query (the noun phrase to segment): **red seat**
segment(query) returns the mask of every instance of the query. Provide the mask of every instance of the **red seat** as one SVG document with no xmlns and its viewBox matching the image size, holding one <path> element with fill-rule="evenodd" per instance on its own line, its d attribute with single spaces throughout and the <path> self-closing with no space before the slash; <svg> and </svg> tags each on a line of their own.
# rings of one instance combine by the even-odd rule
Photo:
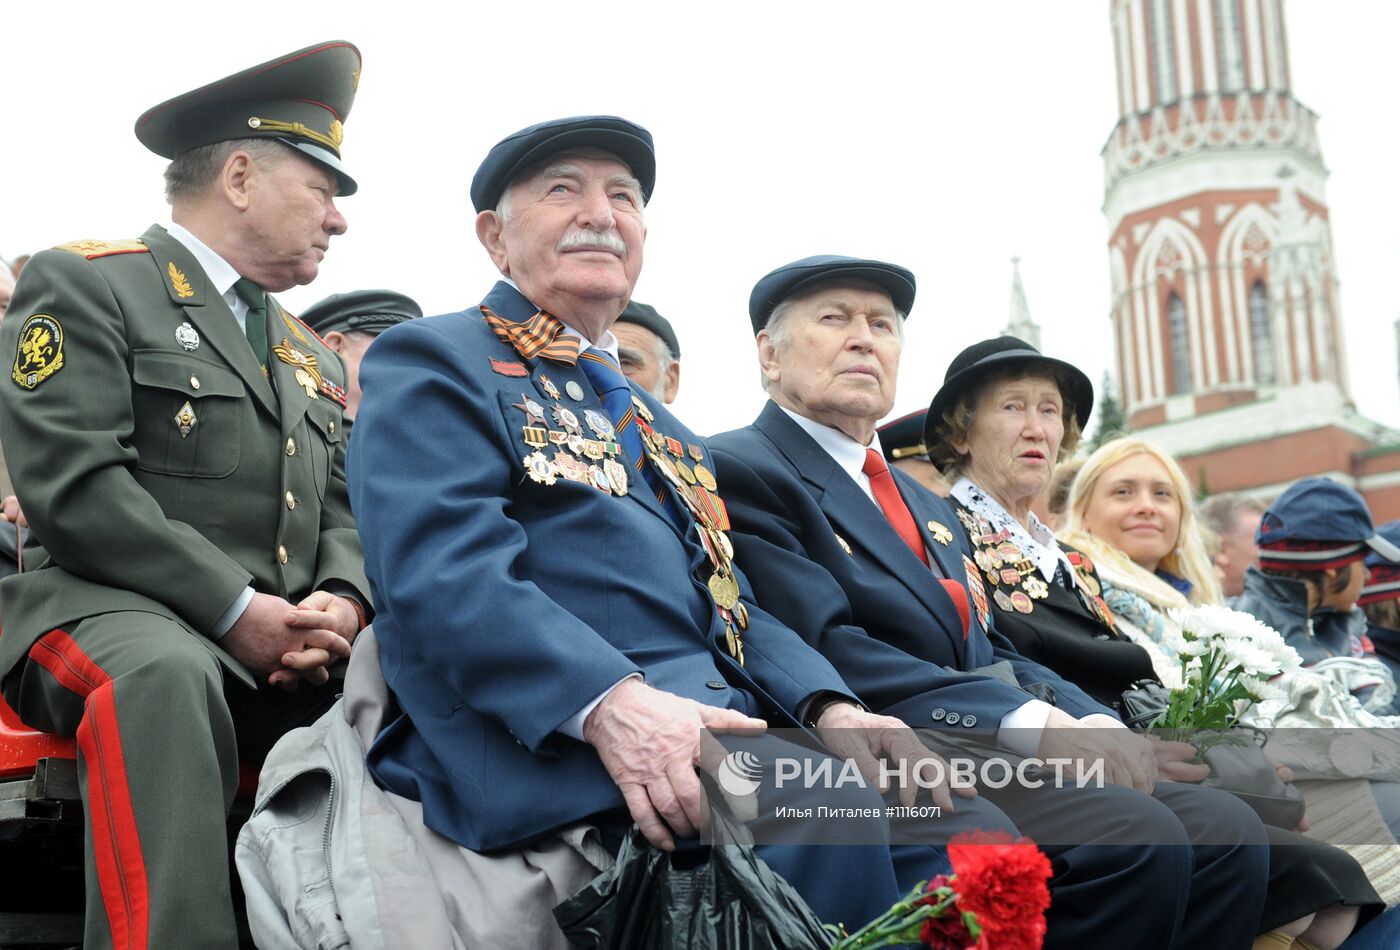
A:
<svg viewBox="0 0 1400 950">
<path fill-rule="evenodd" d="M 76 759 L 76 747 L 75 740 L 36 730 L 24 724 L 2 696 L 0 696 L 0 778 L 32 775 L 39 758 L 57 758 Z"/>
</svg>

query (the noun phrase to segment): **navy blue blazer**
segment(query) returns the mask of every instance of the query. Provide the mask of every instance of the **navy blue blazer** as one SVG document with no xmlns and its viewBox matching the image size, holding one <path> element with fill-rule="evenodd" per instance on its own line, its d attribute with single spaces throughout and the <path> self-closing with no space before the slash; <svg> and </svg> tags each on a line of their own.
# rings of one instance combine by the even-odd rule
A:
<svg viewBox="0 0 1400 950">
<path fill-rule="evenodd" d="M 1019 683 L 1051 685 L 1057 706 L 1073 716 L 1113 712 L 1049 669 L 1020 656 L 990 621 L 984 628 L 973 605 L 966 637 L 955 605 L 938 577 L 915 556 L 871 499 L 804 430 L 770 401 L 753 425 L 710 438 L 733 523 L 736 557 L 745 564 L 759 602 L 828 658 L 867 706 L 921 728 L 954 723 L 996 729 L 1003 716 L 1033 698 L 1025 690 L 993 678 L 964 672 L 1009 659 Z M 949 504 L 898 470 L 891 471 L 942 576 L 967 586 L 964 558 L 972 549 Z"/>
<path fill-rule="evenodd" d="M 695 700 L 766 716 L 774 726 L 797 727 L 793 714 L 818 691 L 851 692 L 829 663 L 771 616 L 752 608 L 742 667 L 728 655 L 722 623 L 705 587 L 710 565 L 691 527 L 682 534 L 638 477 L 625 497 L 561 478 L 550 486 L 527 477 L 524 396 L 551 409 L 545 376 L 579 418 L 602 405 L 579 367 L 521 356 L 489 329 L 477 307 L 463 312 L 407 322 L 380 335 L 362 363 L 363 402 L 356 420 L 347 470 L 377 612 L 375 626 L 385 678 L 403 714 L 386 725 L 368 755 L 371 771 L 383 786 L 422 803 L 427 826 L 476 851 L 517 847 L 565 825 L 625 804 L 591 746 L 556 733 L 559 726 L 618 680 L 640 671 L 652 686 Z M 509 285 L 500 282 L 485 302 L 507 320 L 526 320 L 537 310 Z M 661 433 L 700 447 L 702 443 L 652 398 L 642 393 Z M 741 574 L 743 597 L 752 606 L 751 591 Z M 565 395 L 576 384 L 582 400 Z"/>
</svg>

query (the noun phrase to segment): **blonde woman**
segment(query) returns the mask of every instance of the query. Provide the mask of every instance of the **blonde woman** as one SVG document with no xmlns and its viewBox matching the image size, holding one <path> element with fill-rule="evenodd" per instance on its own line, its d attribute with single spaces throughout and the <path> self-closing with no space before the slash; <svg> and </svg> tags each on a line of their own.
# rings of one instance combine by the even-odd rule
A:
<svg viewBox="0 0 1400 950">
<path fill-rule="evenodd" d="M 1218 604 L 1224 600 L 1196 514 L 1190 483 L 1178 463 L 1153 442 L 1131 436 L 1106 443 L 1084 461 L 1071 490 L 1064 542 L 1094 558 L 1103 596 L 1119 630 L 1150 653 L 1159 678 L 1169 686 L 1181 682 L 1178 660 L 1163 646 L 1177 630 L 1169 611 L 1195 604 Z M 1359 875 L 1343 876 L 1323 874 L 1332 889 L 1327 893 L 1331 900 L 1279 935 L 1267 935 L 1278 942 L 1255 946 L 1289 946 L 1288 937 L 1300 933 L 1312 947 L 1338 946 L 1356 923 L 1356 905 L 1374 902 L 1375 893 Z M 1394 853 L 1366 850 L 1357 855 L 1370 872 L 1388 878 L 1394 874 Z M 1280 894 L 1280 888 L 1297 889 L 1296 896 L 1316 892 L 1317 884 L 1300 874 L 1289 883 L 1271 881 L 1270 896 L 1274 899 L 1295 897 L 1294 893 Z M 1378 819 L 1361 783 L 1325 783 L 1334 786 L 1351 785 L 1351 799 L 1374 819 Z M 1316 852 L 1315 860 L 1337 854 L 1328 849 Z M 1338 860 L 1337 867 L 1345 868 L 1350 863 Z"/>
</svg>

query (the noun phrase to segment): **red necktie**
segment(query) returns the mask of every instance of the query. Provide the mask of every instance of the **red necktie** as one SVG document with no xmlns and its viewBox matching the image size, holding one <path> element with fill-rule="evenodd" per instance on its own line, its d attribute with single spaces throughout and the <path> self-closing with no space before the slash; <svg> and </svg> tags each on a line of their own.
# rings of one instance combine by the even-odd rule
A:
<svg viewBox="0 0 1400 950">
<path fill-rule="evenodd" d="M 885 516 L 900 537 L 927 567 L 929 562 L 922 537 L 909 510 L 903 500 L 882 455 L 873 449 L 867 449 L 866 459 L 862 471 L 868 476 L 874 497 Z"/>
<path fill-rule="evenodd" d="M 869 478 L 873 495 L 885 516 L 900 537 L 926 566 L 931 566 L 922 537 L 912 515 L 900 494 L 882 455 L 872 449 L 867 449 L 866 460 L 861 471 Z M 957 582 L 947 579 L 940 579 L 957 611 L 962 625 L 963 638 L 967 638 L 970 614 L 966 590 Z"/>
</svg>

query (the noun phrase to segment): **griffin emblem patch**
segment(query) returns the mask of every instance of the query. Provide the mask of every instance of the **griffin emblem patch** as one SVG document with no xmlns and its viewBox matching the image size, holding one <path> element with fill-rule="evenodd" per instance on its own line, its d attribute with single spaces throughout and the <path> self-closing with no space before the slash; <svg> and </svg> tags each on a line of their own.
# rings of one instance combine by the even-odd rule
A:
<svg viewBox="0 0 1400 950">
<path fill-rule="evenodd" d="M 34 314 L 27 319 L 21 328 L 18 347 L 12 372 L 12 380 L 22 388 L 31 390 L 64 367 L 63 329 L 55 317 L 45 314 Z"/>
</svg>

